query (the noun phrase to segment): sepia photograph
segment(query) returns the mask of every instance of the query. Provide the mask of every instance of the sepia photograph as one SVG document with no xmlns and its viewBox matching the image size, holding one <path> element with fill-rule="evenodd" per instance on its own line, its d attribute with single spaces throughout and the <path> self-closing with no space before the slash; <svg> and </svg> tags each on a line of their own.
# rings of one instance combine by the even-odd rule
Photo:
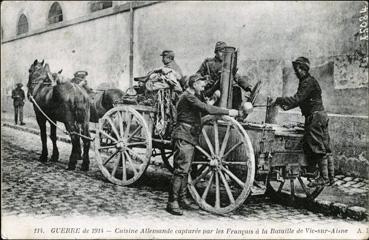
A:
<svg viewBox="0 0 369 240">
<path fill-rule="evenodd" d="M 1 239 L 369 239 L 369 171 L 368 12 L 368 1 L 11 1 L 1 1 Z"/>
</svg>

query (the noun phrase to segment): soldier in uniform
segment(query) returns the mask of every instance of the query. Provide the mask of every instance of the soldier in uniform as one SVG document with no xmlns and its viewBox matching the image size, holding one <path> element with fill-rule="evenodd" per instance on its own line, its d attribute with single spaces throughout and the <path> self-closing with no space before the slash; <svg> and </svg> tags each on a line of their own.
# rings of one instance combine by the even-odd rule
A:
<svg viewBox="0 0 369 240">
<path fill-rule="evenodd" d="M 74 73 L 74 78 L 70 81 L 73 83 L 75 83 L 84 88 L 87 92 L 89 94 L 94 92 L 93 89 L 88 86 L 87 82 L 86 77 L 88 74 L 88 72 L 86 71 L 78 71 Z"/>
<path fill-rule="evenodd" d="M 178 65 L 174 59 L 175 56 L 174 51 L 170 50 L 164 50 L 161 54 L 160 56 L 162 56 L 162 61 L 165 67 L 172 69 L 178 73 L 180 75 L 178 79 L 180 79 L 184 76 L 183 75 L 181 68 Z"/>
<path fill-rule="evenodd" d="M 172 136 L 174 143 L 174 171 L 171 182 L 167 207 L 167 211 L 175 215 L 183 215 L 182 208 L 186 209 L 195 208 L 187 198 L 187 185 L 188 175 L 194 155 L 195 145 L 198 144 L 198 139 L 201 129 L 201 113 L 220 115 L 238 116 L 238 110 L 222 108 L 209 105 L 200 100 L 200 95 L 205 86 L 205 81 L 201 76 L 196 74 L 189 77 L 188 85 L 189 86 L 180 97 L 177 106 L 177 123 L 173 131 Z"/>
<path fill-rule="evenodd" d="M 16 86 L 16 88 L 12 91 L 12 95 L 14 108 L 14 116 L 15 124 L 19 123 L 18 122 L 18 116 L 19 118 L 20 125 L 25 125 L 25 123 L 23 121 L 23 110 L 25 95 L 24 91 L 22 89 L 22 83 L 17 83 Z"/>
<path fill-rule="evenodd" d="M 204 60 L 197 72 L 199 74 L 202 76 L 207 77 L 207 81 L 203 95 L 208 98 L 212 96 L 215 92 L 220 89 L 220 83 L 223 61 L 223 52 L 226 46 L 226 42 L 218 41 L 215 46 L 215 51 L 214 49 L 215 56 L 212 58 L 208 58 Z M 246 91 L 251 91 L 252 87 L 244 77 L 240 77 L 240 75 L 236 74 L 233 85 L 233 91 L 236 95 L 240 95 L 239 86 Z M 238 108 L 241 102 L 237 102 L 233 101 L 233 107 Z M 241 96 L 234 96 L 234 100 L 240 101 Z"/>
<path fill-rule="evenodd" d="M 334 179 L 334 164 L 330 148 L 330 137 L 328 131 L 328 122 L 329 120 L 327 114 L 324 110 L 322 99 L 322 92 L 319 84 L 317 80 L 309 74 L 310 64 L 309 60 L 304 57 L 300 57 L 292 62 L 295 73 L 299 80 L 297 92 L 294 96 L 288 97 L 279 97 L 271 104 L 281 106 L 285 111 L 296 107 L 300 107 L 302 114 L 305 118 L 304 152 L 308 158 L 309 162 L 314 166 L 318 164 L 320 173 L 320 177 L 309 183 L 308 186 L 313 187 L 332 184 Z"/>
</svg>

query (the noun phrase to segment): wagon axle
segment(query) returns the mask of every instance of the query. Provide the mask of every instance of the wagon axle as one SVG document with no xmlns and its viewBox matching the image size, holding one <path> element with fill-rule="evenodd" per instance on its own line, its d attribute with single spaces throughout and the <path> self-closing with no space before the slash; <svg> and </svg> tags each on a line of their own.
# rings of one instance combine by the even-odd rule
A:
<svg viewBox="0 0 369 240">
<path fill-rule="evenodd" d="M 214 155 L 213 155 L 210 160 L 209 165 L 212 167 L 220 167 L 222 163 L 221 164 L 221 160 L 218 156 Z"/>
<path fill-rule="evenodd" d="M 121 139 L 118 143 L 115 144 L 117 145 L 115 145 L 118 150 L 121 151 L 121 152 L 126 150 L 127 144 L 125 140 Z"/>
</svg>

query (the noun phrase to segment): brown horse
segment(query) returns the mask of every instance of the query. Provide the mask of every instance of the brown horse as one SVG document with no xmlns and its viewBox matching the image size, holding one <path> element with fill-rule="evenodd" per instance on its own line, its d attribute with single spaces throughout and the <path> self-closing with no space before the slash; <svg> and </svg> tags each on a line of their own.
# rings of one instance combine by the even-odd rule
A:
<svg viewBox="0 0 369 240">
<path fill-rule="evenodd" d="M 87 91 L 89 95 L 90 103 L 90 122 L 97 123 L 99 119 L 103 117 L 105 113 L 119 103 L 122 103 L 125 94 L 122 90 L 114 88 L 107 89 L 94 92 L 88 87 Z M 62 69 L 58 72 L 52 74 L 52 79 L 54 83 L 58 84 L 66 82 L 73 82 L 72 79 L 67 78 L 61 75 Z"/>
<path fill-rule="evenodd" d="M 52 86 L 51 81 L 51 76 L 48 64 L 44 65 L 44 61 L 40 62 L 36 59 L 29 69 L 28 96 L 31 101 L 31 95 L 35 101 L 46 115 L 55 123 L 59 121 L 64 123 L 66 129 L 69 133 L 74 132 L 83 134 L 89 138 L 89 128 L 90 106 L 89 99 L 86 91 L 76 84 L 65 82 Z M 46 123 L 47 119 L 33 101 L 33 103 L 37 121 L 40 128 L 40 132 L 42 144 L 42 152 L 39 160 L 46 163 L 48 153 L 47 146 Z M 81 159 L 81 155 L 80 136 L 71 133 L 72 149 L 67 170 L 74 170 L 78 159 Z M 90 141 L 86 139 L 82 138 L 83 142 L 83 162 L 80 170 L 87 171 L 89 168 L 89 155 Z M 59 157 L 58 149 L 56 144 L 57 140 L 56 135 L 56 126 L 50 123 L 51 133 L 50 137 L 53 144 L 53 152 L 50 161 L 57 161 Z"/>
<path fill-rule="evenodd" d="M 124 96 L 125 95 L 123 91 L 119 89 L 107 89 L 102 91 L 92 98 L 90 98 L 90 105 L 91 103 L 90 112 L 90 122 L 92 122 L 97 123 L 99 119 L 100 118 L 109 110 L 115 106 L 116 104 L 121 103 Z"/>
</svg>

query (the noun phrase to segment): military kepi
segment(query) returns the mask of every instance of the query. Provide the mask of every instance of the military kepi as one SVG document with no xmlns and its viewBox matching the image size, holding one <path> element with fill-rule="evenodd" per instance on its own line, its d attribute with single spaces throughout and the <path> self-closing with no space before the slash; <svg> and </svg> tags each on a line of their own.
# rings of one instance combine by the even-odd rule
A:
<svg viewBox="0 0 369 240">
<path fill-rule="evenodd" d="M 78 71 L 74 73 L 75 78 L 76 77 L 80 77 L 83 78 L 87 76 L 88 74 L 88 72 L 86 71 Z"/>
<path fill-rule="evenodd" d="M 194 83 L 200 80 L 204 80 L 206 79 L 199 74 L 193 74 L 195 75 L 191 75 L 189 78 L 188 83 L 189 86 L 193 86 Z"/>
<path fill-rule="evenodd" d="M 159 55 L 162 56 L 169 56 L 174 58 L 175 54 L 174 56 L 174 51 L 170 50 L 165 50 Z"/>
<path fill-rule="evenodd" d="M 292 61 L 293 66 L 299 65 L 303 67 L 304 68 L 308 71 L 310 68 L 310 63 L 309 59 L 308 59 L 304 57 L 299 57 L 294 61 Z"/>
<path fill-rule="evenodd" d="M 226 48 L 226 43 L 222 41 L 218 41 L 215 46 L 215 51 L 219 51 L 224 50 L 225 46 Z"/>
</svg>

